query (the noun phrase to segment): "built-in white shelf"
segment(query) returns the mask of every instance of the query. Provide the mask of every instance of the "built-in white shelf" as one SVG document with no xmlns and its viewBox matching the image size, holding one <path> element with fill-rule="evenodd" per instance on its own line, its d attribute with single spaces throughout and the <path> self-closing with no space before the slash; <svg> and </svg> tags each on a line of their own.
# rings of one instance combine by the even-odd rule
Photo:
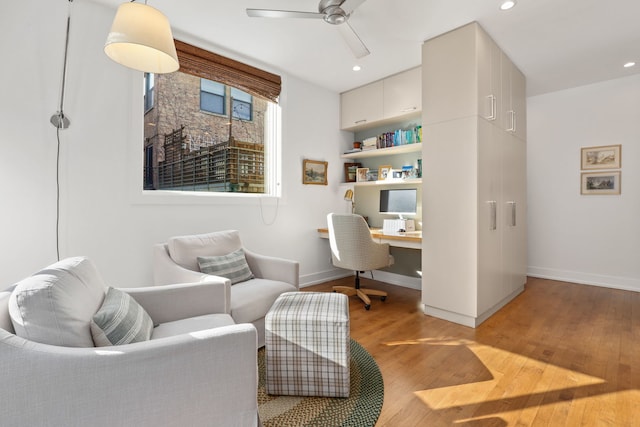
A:
<svg viewBox="0 0 640 427">
<path fill-rule="evenodd" d="M 422 184 L 422 178 L 408 178 L 406 179 L 391 179 L 371 181 L 351 182 L 347 182 L 341 183 L 341 185 L 354 186 L 389 186 L 409 184 Z"/>
<path fill-rule="evenodd" d="M 342 154 L 340 158 L 347 159 L 353 159 L 368 158 L 373 157 L 394 155 L 413 152 L 422 151 L 422 143 L 415 143 L 413 144 L 408 144 L 385 148 L 369 150 L 365 150 L 354 152 Z"/>
</svg>

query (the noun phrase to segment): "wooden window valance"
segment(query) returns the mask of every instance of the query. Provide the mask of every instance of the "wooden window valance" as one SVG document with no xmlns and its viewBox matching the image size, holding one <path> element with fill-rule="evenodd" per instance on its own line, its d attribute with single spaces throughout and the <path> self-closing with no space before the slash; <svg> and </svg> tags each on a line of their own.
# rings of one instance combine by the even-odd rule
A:
<svg viewBox="0 0 640 427">
<path fill-rule="evenodd" d="M 180 65 L 179 71 L 232 86 L 254 95 L 262 97 L 277 103 L 281 88 L 281 77 L 249 65 L 236 61 L 177 40 L 174 40 Z"/>
</svg>

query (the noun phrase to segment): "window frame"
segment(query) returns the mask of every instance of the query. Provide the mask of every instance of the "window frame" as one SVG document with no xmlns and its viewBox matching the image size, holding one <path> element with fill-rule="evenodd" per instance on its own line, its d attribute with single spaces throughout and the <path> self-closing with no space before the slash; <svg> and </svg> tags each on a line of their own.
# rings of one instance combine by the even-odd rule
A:
<svg viewBox="0 0 640 427">
<path fill-rule="evenodd" d="M 278 199 L 282 203 L 286 204 L 282 189 L 282 122 L 283 110 L 286 103 L 286 91 L 282 86 L 282 80 L 280 76 L 241 63 L 243 67 L 255 70 L 270 77 L 271 81 L 266 84 L 271 97 L 267 97 L 273 118 L 265 128 L 265 139 L 267 134 L 273 139 L 269 146 L 269 151 L 265 156 L 265 167 L 268 178 L 265 176 L 266 193 L 204 192 L 159 190 L 147 190 L 143 189 L 144 149 L 140 150 L 139 144 L 129 144 L 128 169 L 130 175 L 129 198 L 132 204 L 151 205 L 205 205 L 216 204 L 221 202 L 226 205 L 253 205 L 255 199 Z M 132 105 L 131 123 L 144 123 L 144 109 L 139 105 L 145 101 L 134 95 L 141 90 L 133 91 L 140 84 L 144 85 L 144 79 L 132 79 L 131 101 Z M 143 141 L 143 126 L 134 127 L 134 140 Z M 190 46 L 176 40 L 176 45 L 180 44 Z M 231 61 L 216 54 L 211 55 Z M 277 90 L 272 89 L 277 86 Z"/>
</svg>

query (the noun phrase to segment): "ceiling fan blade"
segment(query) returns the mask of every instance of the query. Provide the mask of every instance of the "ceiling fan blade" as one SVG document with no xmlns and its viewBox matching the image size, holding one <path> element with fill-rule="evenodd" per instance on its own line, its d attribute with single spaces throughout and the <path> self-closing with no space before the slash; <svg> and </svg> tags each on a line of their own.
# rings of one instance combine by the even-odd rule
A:
<svg viewBox="0 0 640 427">
<path fill-rule="evenodd" d="M 348 14 L 349 14 L 361 5 L 366 0 L 346 0 L 339 6 Z"/>
<path fill-rule="evenodd" d="M 321 20 L 324 16 L 324 14 L 312 12 L 290 11 L 275 10 L 259 9 L 246 9 L 246 12 L 249 17 L 279 18 L 311 18 L 315 19 L 320 18 Z"/>
<path fill-rule="evenodd" d="M 338 26 L 338 28 L 343 38 L 355 56 L 355 57 L 359 59 L 370 54 L 370 52 L 355 31 L 350 25 L 348 21 L 343 24 Z"/>
</svg>

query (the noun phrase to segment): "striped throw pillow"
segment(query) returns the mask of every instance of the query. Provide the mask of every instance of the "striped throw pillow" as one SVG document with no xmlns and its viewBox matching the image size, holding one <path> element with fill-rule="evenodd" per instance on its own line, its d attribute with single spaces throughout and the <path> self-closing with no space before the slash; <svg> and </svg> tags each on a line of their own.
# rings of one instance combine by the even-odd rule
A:
<svg viewBox="0 0 640 427">
<path fill-rule="evenodd" d="M 247 263 L 243 249 L 239 249 L 229 254 L 220 256 L 206 256 L 197 258 L 201 272 L 224 277 L 230 279 L 232 284 L 252 279 L 254 276 Z"/>
<path fill-rule="evenodd" d="M 102 305 L 98 311 L 93 317 L 91 323 L 91 331 L 95 346 L 108 346 L 125 344 L 149 340 L 151 336 L 153 328 L 153 323 L 151 318 L 147 312 L 127 293 L 109 286 Z"/>
</svg>

